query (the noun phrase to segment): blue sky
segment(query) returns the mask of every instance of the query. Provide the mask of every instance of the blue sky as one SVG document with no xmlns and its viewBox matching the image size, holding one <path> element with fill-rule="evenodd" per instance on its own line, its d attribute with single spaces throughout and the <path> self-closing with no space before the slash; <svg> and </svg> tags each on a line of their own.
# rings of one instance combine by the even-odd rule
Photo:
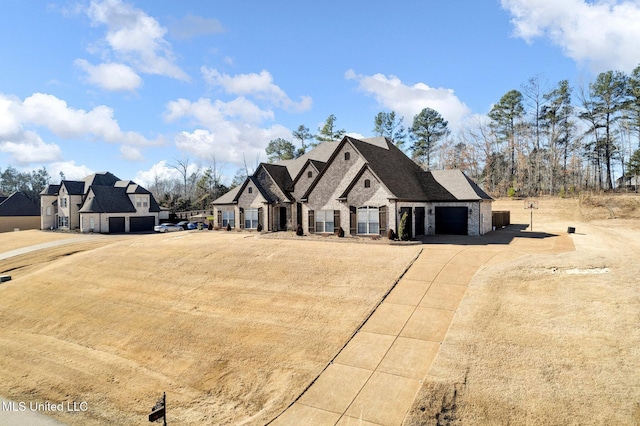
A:
<svg viewBox="0 0 640 426">
<path fill-rule="evenodd" d="M 488 112 L 501 96 L 539 74 L 551 86 L 566 78 L 576 88 L 602 71 L 613 69 L 629 72 L 640 63 L 640 0 L 512 0 L 388 1 L 368 0 L 307 2 L 281 1 L 131 1 L 117 0 L 73 1 L 34 1 L 4 1 L 0 21 L 0 170 L 10 165 L 24 171 L 45 166 L 57 182 L 60 170 L 74 180 L 96 171 L 110 171 L 120 177 L 147 184 L 155 178 L 178 176 L 169 165 L 188 157 L 195 167 L 207 168 L 214 157 L 229 181 L 245 158 L 250 167 L 267 158 L 264 149 L 270 140 L 279 137 L 291 139 L 291 131 L 303 124 L 315 133 L 329 115 L 335 113 L 337 126 L 354 135 L 371 136 L 376 113 L 395 110 L 410 124 L 414 115 L 427 106 L 439 110 L 454 131 Z"/>
</svg>

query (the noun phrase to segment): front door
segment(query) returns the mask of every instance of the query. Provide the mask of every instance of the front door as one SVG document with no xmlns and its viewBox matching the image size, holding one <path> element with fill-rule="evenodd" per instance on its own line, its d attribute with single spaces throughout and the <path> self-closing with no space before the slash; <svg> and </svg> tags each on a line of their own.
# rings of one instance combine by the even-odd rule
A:
<svg viewBox="0 0 640 426">
<path fill-rule="evenodd" d="M 415 236 L 424 235 L 425 225 L 425 208 L 423 207 L 416 207 L 415 210 L 415 229 L 416 227 Z"/>
<path fill-rule="evenodd" d="M 279 230 L 286 230 L 287 220 L 287 208 L 285 207 L 280 207 L 279 210 Z"/>
</svg>

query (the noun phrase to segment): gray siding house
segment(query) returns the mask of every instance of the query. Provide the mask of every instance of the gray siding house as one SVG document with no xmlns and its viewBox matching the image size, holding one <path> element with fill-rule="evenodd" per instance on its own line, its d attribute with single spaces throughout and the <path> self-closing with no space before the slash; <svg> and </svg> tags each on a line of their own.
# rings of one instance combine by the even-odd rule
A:
<svg viewBox="0 0 640 426">
<path fill-rule="evenodd" d="M 328 234 L 341 232 L 357 236 L 387 235 L 389 229 L 397 231 L 402 216 L 407 213 L 409 236 L 444 234 L 482 235 L 491 230 L 491 197 L 460 170 L 424 171 L 386 138 L 358 139 L 346 136 L 340 142 L 324 142 L 300 158 L 273 164 L 262 164 L 243 184 L 212 203 L 219 226 L 246 229 L 262 229 L 271 231 L 296 229 L 300 225 L 305 233 Z"/>
<path fill-rule="evenodd" d="M 61 229 L 72 230 L 77 229 L 83 232 L 114 233 L 152 231 L 154 226 L 158 224 L 161 209 L 151 193 L 133 181 L 121 180 L 109 172 L 92 174 L 81 181 L 72 181 L 64 180 L 58 185 L 49 185 L 40 193 L 41 205 L 41 229 Z"/>
</svg>

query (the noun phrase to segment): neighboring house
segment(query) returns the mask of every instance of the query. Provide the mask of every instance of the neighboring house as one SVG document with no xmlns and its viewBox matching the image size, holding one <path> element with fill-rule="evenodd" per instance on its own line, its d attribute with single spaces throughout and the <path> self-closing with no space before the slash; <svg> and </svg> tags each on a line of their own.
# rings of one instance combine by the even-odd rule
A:
<svg viewBox="0 0 640 426">
<path fill-rule="evenodd" d="M 149 191 L 132 181 L 119 179 L 108 171 L 91 175 L 81 181 L 74 181 L 64 180 L 58 185 L 48 185 L 41 193 L 41 229 L 65 229 L 69 230 L 78 229 L 82 232 L 114 233 L 151 231 L 159 222 L 161 214 L 161 209 L 153 196 Z"/>
<path fill-rule="evenodd" d="M 616 185 L 618 189 L 623 189 L 635 191 L 640 187 L 640 176 L 636 175 L 627 175 L 621 177 L 616 180 Z"/>
<path fill-rule="evenodd" d="M 245 229 L 256 229 L 259 223 L 265 231 L 291 230 L 300 225 L 305 233 L 327 234 L 338 233 L 341 228 L 346 234 L 367 236 L 376 235 L 386 236 L 390 228 L 397 232 L 402 215 L 406 213 L 409 220 L 407 224 L 410 236 L 443 234 L 482 235 L 491 230 L 491 197 L 459 170 L 449 170 L 426 172 L 389 141 L 383 137 L 360 140 L 352 137 L 344 137 L 340 142 L 324 142 L 298 159 L 271 164 L 261 164 L 253 175 L 248 177 L 244 183 L 213 202 L 218 226 Z"/>
<path fill-rule="evenodd" d="M 16 192 L 8 196 L 0 196 L 0 232 L 14 231 L 16 229 L 24 230 L 25 229 L 39 229 L 40 225 L 40 210 L 37 204 L 35 203 L 24 194 L 20 192 Z"/>
</svg>

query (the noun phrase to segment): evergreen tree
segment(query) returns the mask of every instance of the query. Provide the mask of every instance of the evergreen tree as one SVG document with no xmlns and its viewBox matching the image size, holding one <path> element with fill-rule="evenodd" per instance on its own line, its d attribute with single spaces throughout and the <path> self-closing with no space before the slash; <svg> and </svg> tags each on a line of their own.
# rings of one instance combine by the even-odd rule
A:
<svg viewBox="0 0 640 426">
<path fill-rule="evenodd" d="M 444 120 L 438 111 L 427 107 L 414 117 L 413 124 L 410 130 L 413 143 L 411 147 L 411 151 L 414 161 L 420 163 L 425 170 L 430 170 L 431 166 L 431 157 L 437 146 L 438 142 L 448 135 L 450 132 L 448 128 L 448 122 Z"/>
<path fill-rule="evenodd" d="M 509 161 L 510 175 L 510 181 L 516 177 L 516 155 L 517 137 L 525 111 L 522 101 L 522 93 L 516 90 L 511 90 L 504 95 L 496 105 L 494 105 L 488 115 L 491 121 L 490 126 L 496 134 L 499 142 L 507 144 L 507 149 Z"/>
<path fill-rule="evenodd" d="M 402 149 L 403 146 L 407 137 L 406 129 L 403 124 L 403 118 L 397 118 L 395 111 L 389 113 L 385 112 L 379 112 L 374 119 L 374 127 L 373 131 L 375 135 L 385 137 L 393 142 L 398 148 Z"/>
<path fill-rule="evenodd" d="M 319 134 L 315 136 L 318 142 L 332 141 L 336 141 L 341 139 L 345 135 L 346 131 L 344 129 L 336 130 L 335 122 L 337 120 L 334 114 L 331 114 L 327 119 L 323 127 L 319 129 Z"/>
<path fill-rule="evenodd" d="M 290 142 L 282 138 L 276 138 L 278 139 L 271 140 L 265 150 L 269 161 L 271 163 L 275 161 L 288 160 L 293 159 L 295 155 L 295 149 L 294 145 Z"/>
<path fill-rule="evenodd" d="M 293 136 L 300 142 L 300 148 L 296 149 L 295 157 L 297 158 L 306 153 L 307 147 L 305 141 L 313 139 L 314 136 L 310 133 L 309 128 L 303 125 L 300 125 L 297 130 L 292 132 Z"/>
</svg>

